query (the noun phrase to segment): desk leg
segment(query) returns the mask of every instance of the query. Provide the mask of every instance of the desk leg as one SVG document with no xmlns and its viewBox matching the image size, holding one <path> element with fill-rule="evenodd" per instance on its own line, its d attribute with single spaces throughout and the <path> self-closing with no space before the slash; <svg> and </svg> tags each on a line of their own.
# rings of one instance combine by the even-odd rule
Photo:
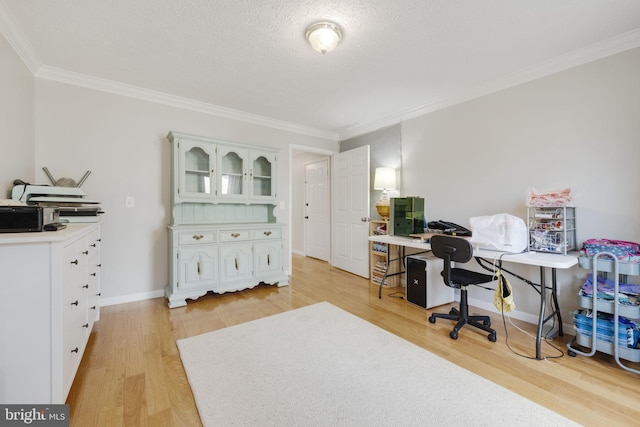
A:
<svg viewBox="0 0 640 427">
<path fill-rule="evenodd" d="M 559 336 L 563 336 L 562 321 L 561 315 L 557 299 L 557 284 L 556 275 L 557 271 L 555 267 L 551 269 L 552 275 L 551 296 L 554 303 L 554 312 L 547 318 L 545 317 L 546 305 L 546 295 L 545 272 L 545 268 L 540 266 L 540 292 L 541 298 L 539 319 L 536 340 L 536 359 L 541 360 L 541 344 L 543 325 L 549 320 L 557 316 L 558 324 L 558 332 Z"/>
<path fill-rule="evenodd" d="M 536 339 L 536 359 L 539 360 L 541 359 L 541 340 L 545 314 L 546 298 L 545 267 L 540 267 L 540 293 L 541 297 L 539 318 Z"/>
<path fill-rule="evenodd" d="M 556 268 L 552 268 L 552 296 L 556 313 L 553 315 L 557 315 L 558 323 L 558 335 L 563 337 L 563 328 L 561 314 L 557 298 L 557 293 L 556 272 Z"/>
<path fill-rule="evenodd" d="M 391 249 L 391 245 L 387 243 L 387 258 L 385 272 L 380 283 L 379 288 L 379 296 L 378 294 L 379 299 L 381 299 L 383 286 L 387 278 L 388 273 L 391 261 L 391 252 L 390 254 Z"/>
</svg>

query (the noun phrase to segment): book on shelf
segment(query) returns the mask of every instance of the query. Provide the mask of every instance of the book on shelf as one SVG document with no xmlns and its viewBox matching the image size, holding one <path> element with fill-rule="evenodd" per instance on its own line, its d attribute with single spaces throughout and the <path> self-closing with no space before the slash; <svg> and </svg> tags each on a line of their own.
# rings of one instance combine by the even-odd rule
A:
<svg viewBox="0 0 640 427">
<path fill-rule="evenodd" d="M 386 223 L 377 226 L 374 228 L 373 233 L 375 235 L 386 235 L 387 233 L 387 228 Z"/>
<path fill-rule="evenodd" d="M 387 245 L 385 244 L 380 243 L 376 242 L 372 242 L 372 250 L 375 252 L 379 252 L 383 254 L 386 254 L 387 252 Z"/>
</svg>

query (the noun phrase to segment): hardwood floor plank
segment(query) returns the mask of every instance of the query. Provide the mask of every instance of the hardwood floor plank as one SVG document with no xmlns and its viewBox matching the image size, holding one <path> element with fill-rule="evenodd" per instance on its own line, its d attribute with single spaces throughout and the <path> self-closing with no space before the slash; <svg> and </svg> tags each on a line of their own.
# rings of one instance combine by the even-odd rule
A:
<svg viewBox="0 0 640 427">
<path fill-rule="evenodd" d="M 132 376 L 126 378 L 124 388 L 124 402 L 123 425 L 128 426 L 136 426 L 143 427 L 148 425 L 148 416 L 146 396 L 145 378 L 145 374 L 143 373 Z"/>
<path fill-rule="evenodd" d="M 503 320 L 498 313 L 472 310 L 490 316 L 498 338 L 496 343 L 489 342 L 485 333 L 466 327 L 461 330 L 458 340 L 449 339 L 452 322 L 440 319 L 431 325 L 426 318 L 432 311 L 447 312 L 452 304 L 425 310 L 388 295 L 400 289 L 384 289 L 382 299 L 378 299 L 378 288 L 365 279 L 347 273 L 319 260 L 294 255 L 290 285 L 282 288 L 262 285 L 250 290 L 220 295 L 211 293 L 182 307 L 169 310 L 163 298 L 102 308 L 101 319 L 96 325 L 67 401 L 71 406 L 71 426 L 85 426 L 88 421 L 96 421 L 98 426 L 115 426 L 134 425 L 199 426 L 200 420 L 175 342 L 180 339 L 320 302 L 327 301 L 458 365 L 587 426 L 616 425 L 636 425 L 640 419 L 640 375 L 621 370 L 610 355 L 598 353 L 593 357 L 569 357 L 565 351 L 570 331 L 548 343 L 542 343 L 542 354 L 549 359 L 539 360 L 528 358 L 535 355 L 535 326 L 518 320 Z M 638 369 L 640 364 L 627 363 Z"/>
</svg>

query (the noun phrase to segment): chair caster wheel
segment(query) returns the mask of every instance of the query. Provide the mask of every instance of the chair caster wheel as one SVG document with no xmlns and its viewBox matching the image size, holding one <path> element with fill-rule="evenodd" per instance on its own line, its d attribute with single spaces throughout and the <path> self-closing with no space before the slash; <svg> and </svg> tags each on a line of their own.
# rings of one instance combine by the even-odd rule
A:
<svg viewBox="0 0 640 427">
<path fill-rule="evenodd" d="M 458 338 L 458 332 L 456 331 L 451 331 L 450 334 L 449 333 L 451 339 L 457 340 Z"/>
<path fill-rule="evenodd" d="M 572 357 L 576 357 L 577 355 L 578 354 L 571 350 L 568 350 L 568 355 Z"/>
<path fill-rule="evenodd" d="M 436 323 L 436 318 L 434 316 L 430 316 L 428 319 L 429 322 L 433 324 Z"/>
<path fill-rule="evenodd" d="M 488 336 L 488 340 L 491 342 L 496 342 L 497 338 L 495 333 L 490 333 Z"/>
</svg>

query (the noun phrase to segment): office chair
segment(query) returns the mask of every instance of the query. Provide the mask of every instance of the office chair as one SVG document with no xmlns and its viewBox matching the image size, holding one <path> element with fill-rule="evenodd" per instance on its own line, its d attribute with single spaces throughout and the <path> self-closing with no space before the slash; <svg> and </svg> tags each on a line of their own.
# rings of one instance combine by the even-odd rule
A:
<svg viewBox="0 0 640 427">
<path fill-rule="evenodd" d="M 449 335 L 453 339 L 457 339 L 459 330 L 466 324 L 470 325 L 490 333 L 487 338 L 492 342 L 496 342 L 496 331 L 490 328 L 491 324 L 489 316 L 483 316 L 469 315 L 469 309 L 467 297 L 467 286 L 495 281 L 495 276 L 459 268 L 454 268 L 451 263 L 456 262 L 465 263 L 473 258 L 473 249 L 471 244 L 468 240 L 458 237 L 437 234 L 431 237 L 430 242 L 433 255 L 444 260 L 444 269 L 441 274 L 447 286 L 460 289 L 460 309 L 452 308 L 448 314 L 440 313 L 432 313 L 428 319 L 430 323 L 435 323 L 437 318 L 441 318 L 458 321 Z"/>
</svg>

